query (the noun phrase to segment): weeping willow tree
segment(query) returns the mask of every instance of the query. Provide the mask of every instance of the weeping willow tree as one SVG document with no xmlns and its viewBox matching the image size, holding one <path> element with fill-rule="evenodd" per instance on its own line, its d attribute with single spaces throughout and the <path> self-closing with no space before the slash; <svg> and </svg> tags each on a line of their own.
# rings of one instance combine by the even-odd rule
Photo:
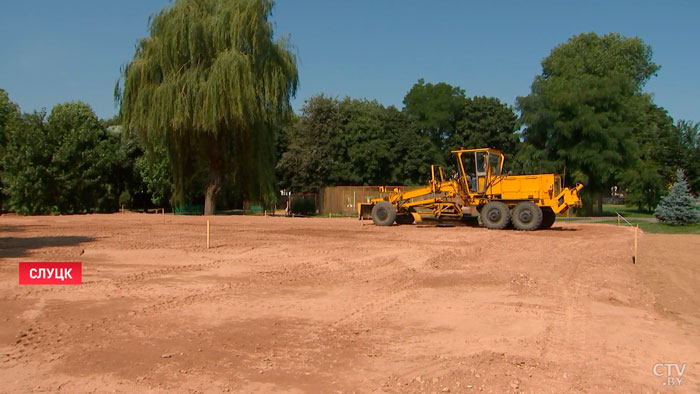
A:
<svg viewBox="0 0 700 394">
<path fill-rule="evenodd" d="M 298 82 L 296 59 L 286 38 L 273 39 L 273 26 L 269 19 L 274 4 L 273 0 L 178 0 L 151 18 L 149 36 L 138 43 L 133 59 L 122 68 L 122 76 L 115 89 L 125 129 L 137 133 L 148 147 L 160 142 L 167 146 L 174 182 L 173 203 L 183 205 L 186 191 L 197 161 L 207 168 L 208 180 L 205 190 L 205 215 L 214 214 L 217 193 L 221 190 L 223 177 L 232 177 L 241 197 L 267 199 L 274 193 L 274 154 L 273 127 L 291 114 L 290 98 L 295 94 Z"/>
</svg>

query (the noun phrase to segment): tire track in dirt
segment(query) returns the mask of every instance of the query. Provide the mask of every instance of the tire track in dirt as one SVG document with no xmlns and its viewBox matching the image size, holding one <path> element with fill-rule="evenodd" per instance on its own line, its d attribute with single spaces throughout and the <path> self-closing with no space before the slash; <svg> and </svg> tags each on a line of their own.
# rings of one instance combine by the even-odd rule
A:
<svg viewBox="0 0 700 394">
<path fill-rule="evenodd" d="M 2 350 L 3 364 L 9 363 L 11 367 L 13 360 L 15 363 L 26 362 L 25 358 L 30 357 L 38 353 L 45 353 L 53 346 L 60 346 L 63 340 L 62 325 L 55 324 L 51 327 L 36 321 L 35 324 L 31 324 L 27 327 L 19 331 L 13 345 L 6 347 Z M 56 353 L 50 350 L 49 354 L 46 358 L 51 359 Z"/>
<path fill-rule="evenodd" d="M 167 275 L 197 272 L 219 268 L 225 265 L 242 264 L 249 262 L 247 257 L 241 256 L 255 249 L 255 246 L 239 253 L 236 259 L 217 259 L 203 263 L 187 264 L 149 270 L 132 273 L 128 273 L 113 279 L 96 279 L 85 281 L 80 287 L 90 289 L 105 289 L 110 286 L 114 286 L 113 290 L 126 291 L 134 289 L 140 283 L 149 280 L 161 278 Z M 24 298 L 39 297 L 48 294 L 64 293 L 74 291 L 69 287 L 29 287 L 23 292 L 14 294 L 13 300 Z"/>
<path fill-rule="evenodd" d="M 566 273 L 555 285 L 555 293 L 550 295 L 556 299 L 556 306 L 548 312 L 559 317 L 553 322 L 548 324 L 543 334 L 543 339 L 540 349 L 540 356 L 545 359 L 551 360 L 556 364 L 571 365 L 576 366 L 570 376 L 566 377 L 566 381 L 570 390 L 574 390 L 578 387 L 584 387 L 588 379 L 586 375 L 589 371 L 585 367 L 587 356 L 587 347 L 588 339 L 586 330 L 578 322 L 592 320 L 592 314 L 590 310 L 590 302 L 586 300 L 582 292 L 583 286 L 581 279 L 581 263 L 576 259 L 567 257 L 563 260 L 564 266 L 569 267 Z"/>
<path fill-rule="evenodd" d="M 63 335 L 56 331 L 72 332 L 76 329 L 82 329 L 83 325 L 88 326 L 91 330 L 102 329 L 108 333 L 119 332 L 123 321 L 130 316 L 145 315 L 156 313 L 189 305 L 199 302 L 206 302 L 220 300 L 223 295 L 238 294 L 269 282 L 269 278 L 261 277 L 261 281 L 253 279 L 247 283 L 238 283 L 232 282 L 222 285 L 210 286 L 204 289 L 159 300 L 147 304 L 127 313 L 118 314 L 108 318 L 87 319 L 79 325 L 65 323 L 57 324 L 52 327 L 46 327 L 42 324 L 33 324 L 19 332 L 17 340 L 11 350 L 5 353 L 5 361 L 15 360 L 20 361 L 39 349 L 35 342 L 37 338 L 42 338 L 45 343 L 61 343 Z M 144 281 L 174 274 L 216 269 L 226 264 L 243 263 L 249 262 L 247 258 L 237 258 L 233 260 L 218 260 L 202 263 L 175 266 L 129 274 L 113 279 L 88 281 L 84 283 L 83 288 L 104 289 L 114 286 L 122 292 L 129 292 Z M 279 277 L 288 276 L 290 271 L 296 274 L 290 281 L 301 280 L 310 277 L 328 275 L 331 271 L 325 267 L 303 263 L 299 263 L 289 268 L 277 269 Z M 15 300 L 71 291 L 65 287 L 52 287 L 50 288 L 28 288 L 28 291 L 16 294 L 11 298 Z M 329 255 L 332 251 L 326 250 L 316 255 Z M 272 256 L 257 256 L 265 260 Z M 254 249 L 254 247 L 238 254 L 243 254 Z M 135 249 L 143 249 L 141 244 L 140 247 L 135 245 Z M 131 236 L 132 241 L 139 238 Z"/>
<path fill-rule="evenodd" d="M 354 308 L 344 316 L 330 324 L 327 328 L 338 330 L 343 327 L 357 326 L 361 323 L 366 323 L 370 324 L 376 320 L 382 320 L 385 314 L 389 309 L 394 308 L 406 301 L 411 293 L 409 290 L 415 291 L 414 286 L 416 282 L 414 278 L 410 276 L 414 271 L 407 270 L 396 274 L 397 278 L 386 285 L 388 289 L 384 294 L 379 295 L 380 290 L 373 294 L 369 301 L 364 302 L 359 306 Z"/>
<path fill-rule="evenodd" d="M 273 270 L 262 270 L 253 266 L 248 275 L 241 277 L 239 282 L 232 281 L 224 284 L 211 285 L 199 290 L 191 290 L 186 293 L 148 301 L 143 305 L 133 307 L 130 311 L 114 314 L 108 317 L 85 319 L 78 324 L 65 323 L 60 331 L 71 332 L 88 327 L 93 331 L 100 330 L 109 335 L 124 332 L 128 319 L 132 317 L 145 317 L 199 303 L 220 302 L 235 296 L 253 292 L 267 286 L 272 287 L 279 285 L 279 279 L 284 279 L 283 284 L 287 285 L 312 280 L 323 283 L 345 277 L 356 269 L 351 261 L 343 265 L 321 263 L 334 261 L 323 260 L 315 263 L 303 262 L 296 263 L 291 266 L 279 267 Z M 121 291 L 130 292 L 138 283 L 148 279 L 174 273 L 189 272 L 217 268 L 230 263 L 245 263 L 239 260 L 233 261 L 216 260 L 211 262 L 178 266 L 126 275 L 116 280 L 107 280 L 91 283 L 97 287 L 118 283 Z M 38 333 L 42 333 L 43 338 L 50 343 L 59 343 L 64 335 L 55 332 L 57 327 L 49 328 L 38 323 L 19 332 L 32 332 L 33 336 L 15 344 L 15 350 L 6 357 L 19 361 L 33 354 L 36 346 L 28 346 L 31 339 Z M 373 270 L 361 269 L 362 275 L 349 277 L 357 281 L 364 282 L 368 280 L 383 281 L 385 275 L 379 274 L 395 264 L 393 259 L 380 259 Z M 377 257 L 364 258 L 359 263 L 363 265 L 377 262 Z"/>
<path fill-rule="evenodd" d="M 320 368 L 341 358 L 351 363 L 353 369 L 358 370 L 366 369 L 366 375 L 377 374 L 366 362 L 384 354 L 387 346 L 386 335 L 387 317 L 401 309 L 401 305 L 412 298 L 418 290 L 416 277 L 421 273 L 405 263 L 402 254 L 393 251 L 384 255 L 384 264 L 376 266 L 376 259 L 367 259 L 368 264 L 359 268 L 357 274 L 348 281 L 371 286 L 358 294 L 357 306 L 350 309 L 339 318 L 310 332 L 306 340 L 301 343 L 300 347 L 317 356 L 305 360 Z M 363 386 L 368 387 L 375 384 L 363 379 Z M 341 376 L 332 375 L 333 380 L 343 380 Z"/>
</svg>

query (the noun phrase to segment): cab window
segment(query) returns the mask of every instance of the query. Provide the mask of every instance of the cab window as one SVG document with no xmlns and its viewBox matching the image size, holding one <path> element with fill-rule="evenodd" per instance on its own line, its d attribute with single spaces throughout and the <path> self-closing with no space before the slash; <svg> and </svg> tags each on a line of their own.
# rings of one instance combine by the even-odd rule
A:
<svg viewBox="0 0 700 394">
<path fill-rule="evenodd" d="M 490 171 L 491 175 L 500 175 L 501 165 L 501 157 L 500 155 L 490 154 L 489 157 L 489 161 Z"/>
</svg>

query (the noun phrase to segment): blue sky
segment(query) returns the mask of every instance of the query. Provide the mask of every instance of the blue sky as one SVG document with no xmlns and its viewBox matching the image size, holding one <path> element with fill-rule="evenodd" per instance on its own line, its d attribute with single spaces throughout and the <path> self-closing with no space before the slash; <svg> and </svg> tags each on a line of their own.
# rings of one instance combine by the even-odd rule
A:
<svg viewBox="0 0 700 394">
<path fill-rule="evenodd" d="M 654 49 L 654 61 L 662 66 L 660 72 L 646 85 L 646 91 L 654 94 L 656 104 L 666 108 L 674 118 L 700 121 L 700 1 L 536 1 L 380 1 L 278 0 L 272 19 L 276 24 L 276 33 L 290 36 L 299 58 L 300 88 L 292 104 L 298 110 L 309 97 L 322 92 L 332 96 L 374 99 L 401 108 L 404 95 L 420 77 L 431 83 L 445 82 L 462 87 L 470 95 L 495 96 L 512 106 L 517 96 L 527 95 L 534 76 L 540 72 L 540 61 L 557 45 L 578 33 L 593 31 L 599 33 L 618 32 L 626 36 L 639 36 Z M 68 0 L 64 1 L 0 0 L 0 85 L 25 112 L 51 107 L 60 102 L 80 100 L 89 103 L 100 117 L 110 117 L 117 112 L 113 100 L 113 90 L 121 65 L 131 59 L 136 41 L 147 34 L 148 16 L 168 5 L 168 0 L 112 1 Z"/>
</svg>

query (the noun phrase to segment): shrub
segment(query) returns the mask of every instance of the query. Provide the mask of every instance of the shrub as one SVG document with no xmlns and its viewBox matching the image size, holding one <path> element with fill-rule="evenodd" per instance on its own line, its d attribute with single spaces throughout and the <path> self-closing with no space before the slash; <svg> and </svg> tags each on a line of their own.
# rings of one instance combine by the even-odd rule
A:
<svg viewBox="0 0 700 394">
<path fill-rule="evenodd" d="M 132 197 L 129 192 L 125 190 L 120 194 L 119 199 L 119 205 L 127 208 L 131 208 L 133 201 Z"/>
<path fill-rule="evenodd" d="M 304 215 L 311 215 L 315 214 L 316 210 L 315 202 L 312 198 L 305 196 L 302 195 L 298 196 L 293 196 L 290 206 L 291 213 L 295 214 Z"/>
<path fill-rule="evenodd" d="M 667 196 L 662 198 L 654 214 L 662 222 L 675 225 L 679 225 L 695 223 L 700 220 L 700 213 L 693 204 L 693 198 L 689 191 L 688 185 L 686 181 L 682 170 L 678 170 L 676 174 L 676 180 Z"/>
</svg>

